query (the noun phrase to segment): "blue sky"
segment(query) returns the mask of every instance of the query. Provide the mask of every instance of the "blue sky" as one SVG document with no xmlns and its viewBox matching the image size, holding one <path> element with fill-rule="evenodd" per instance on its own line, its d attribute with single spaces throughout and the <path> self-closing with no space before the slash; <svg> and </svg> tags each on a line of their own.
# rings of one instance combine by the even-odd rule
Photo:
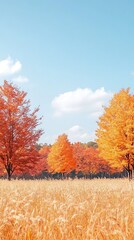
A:
<svg viewBox="0 0 134 240">
<path fill-rule="evenodd" d="M 15 0 L 10 1 L 6 0 L 4 1 L 0 0 L 0 83 L 2 84 L 4 79 L 15 82 L 19 86 L 28 93 L 28 97 L 31 101 L 32 108 L 40 105 L 40 115 L 44 116 L 41 127 L 45 130 L 45 134 L 41 137 L 40 142 L 45 143 L 53 143 L 59 134 L 67 133 L 71 142 L 79 141 L 86 142 L 94 140 L 95 132 L 97 126 L 96 122 L 102 113 L 102 105 L 107 105 L 113 93 L 117 92 L 122 88 L 130 87 L 133 92 L 134 85 L 134 16 L 133 12 L 134 6 L 134 1 L 130 0 L 116 0 L 111 1 L 105 0 L 53 0 L 49 1 L 41 0 L 25 0 L 21 1 Z"/>
</svg>

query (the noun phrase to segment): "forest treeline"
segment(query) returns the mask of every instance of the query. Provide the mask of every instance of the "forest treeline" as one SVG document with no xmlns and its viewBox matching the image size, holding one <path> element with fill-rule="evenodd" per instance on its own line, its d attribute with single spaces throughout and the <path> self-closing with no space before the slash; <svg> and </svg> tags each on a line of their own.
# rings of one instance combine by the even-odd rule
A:
<svg viewBox="0 0 134 240">
<path fill-rule="evenodd" d="M 45 132 L 40 127 L 42 117 L 38 117 L 39 108 L 37 108 L 32 111 L 31 110 L 30 100 L 27 100 L 27 93 L 10 83 L 4 80 L 4 84 L 0 88 L 0 177 L 7 177 L 10 181 L 12 176 L 17 177 L 30 178 L 76 178 L 113 177 L 126 177 L 126 173 L 128 173 L 129 179 L 132 179 L 134 174 L 134 96 L 130 91 L 130 89 L 121 89 L 120 92 L 115 94 L 109 103 L 108 107 L 104 107 L 104 112 L 98 121 L 98 127 L 96 131 L 96 142 L 89 142 L 84 144 L 79 142 L 74 143 L 70 143 L 66 134 L 63 134 L 58 137 L 54 144 L 50 145 L 44 144 L 38 144 L 39 138 Z"/>
<path fill-rule="evenodd" d="M 127 177 L 127 172 L 125 169 L 124 171 L 118 168 L 112 168 L 108 162 L 101 158 L 100 159 L 97 143 L 92 141 L 87 143 L 83 143 L 79 142 L 72 144 L 68 141 L 67 135 L 63 134 L 64 135 L 59 136 L 55 144 L 57 145 L 57 149 L 55 149 L 57 152 L 57 157 L 53 149 L 53 145 L 49 144 L 36 144 L 35 147 L 39 154 L 38 163 L 35 164 L 36 169 L 32 173 L 30 168 L 17 174 L 14 174 L 13 177 L 15 179 L 68 179 L 73 179 L 77 178 L 79 179 L 84 178 L 82 179 L 105 178 L 120 178 Z M 0 176 L 0 178 L 6 178 L 6 174 Z M 67 165 L 67 158 L 64 156 L 68 154 L 69 156 Z M 65 143 L 69 145 L 67 150 Z M 51 158 L 51 163 L 49 162 Z M 50 153 L 51 151 L 51 155 L 49 155 Z M 63 160 L 64 157 L 64 162 Z"/>
<path fill-rule="evenodd" d="M 64 135 L 59 136 L 57 140 L 54 145 L 41 144 L 37 144 L 36 147 L 42 157 L 42 162 L 44 166 L 44 169 L 41 174 L 37 175 L 36 178 L 57 179 L 73 178 L 78 178 L 78 179 L 82 178 L 86 179 L 99 178 L 121 178 L 127 176 L 127 171 L 119 168 L 111 167 L 109 163 L 99 156 L 99 152 L 97 143 L 92 141 L 85 143 L 78 142 L 73 144 L 70 143 L 68 139 L 66 134 L 62 134 Z M 67 155 L 68 157 L 68 164 L 67 161 Z M 72 161 L 69 160 L 72 159 Z"/>
</svg>

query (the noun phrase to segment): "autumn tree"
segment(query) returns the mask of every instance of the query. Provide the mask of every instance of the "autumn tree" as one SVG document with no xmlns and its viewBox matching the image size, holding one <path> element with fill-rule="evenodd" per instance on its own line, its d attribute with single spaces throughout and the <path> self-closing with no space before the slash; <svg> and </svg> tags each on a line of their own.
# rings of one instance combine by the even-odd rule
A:
<svg viewBox="0 0 134 240">
<path fill-rule="evenodd" d="M 85 176 L 85 177 L 89 174 L 96 174 L 102 172 L 109 172 L 109 167 L 105 160 L 101 158 L 100 158 L 99 154 L 98 149 L 97 149 L 93 147 L 88 147 L 88 145 L 86 144 L 82 144 L 78 142 L 73 144 L 73 149 L 74 157 L 76 161 L 76 173 L 78 173 L 80 172 L 84 174 Z"/>
<path fill-rule="evenodd" d="M 89 173 L 88 172 L 92 174 L 95 174 L 99 172 L 100 170 L 100 158 L 98 154 L 98 152 L 95 148 L 91 147 L 87 147 L 89 148 L 86 148 L 84 152 L 85 164 L 85 173 Z"/>
<path fill-rule="evenodd" d="M 37 128 L 40 122 L 41 118 L 37 118 L 37 114 L 40 108 L 36 108 L 34 111 L 30 111 L 30 101 L 26 99 L 27 93 L 18 89 L 18 88 L 11 83 L 4 81 L 3 86 L 0 86 L 0 166 L 3 170 L 3 174 L 6 170 L 9 181 L 13 173 L 21 173 L 34 170 L 36 162 L 39 160 L 39 155 L 36 149 L 35 150 L 35 145 L 41 135 L 43 131 Z"/>
<path fill-rule="evenodd" d="M 73 144 L 73 156 L 76 162 L 76 166 L 75 169 L 77 174 L 81 172 L 82 173 L 84 173 L 83 169 L 85 168 L 84 165 L 85 165 L 85 161 L 84 152 L 85 148 L 84 145 L 79 142 L 77 142 Z"/>
<path fill-rule="evenodd" d="M 73 151 L 72 146 L 69 141 L 66 134 L 62 134 L 64 135 L 60 135 L 57 140 L 52 146 L 49 154 L 47 159 L 49 170 L 50 172 L 57 173 L 68 173 L 75 169 L 75 161 L 73 157 Z"/>
<path fill-rule="evenodd" d="M 48 145 L 44 145 L 44 147 L 43 145 L 39 151 L 39 153 L 41 157 L 41 161 L 39 163 L 40 167 L 42 171 L 48 171 L 48 166 L 47 161 L 48 155 L 50 152 L 50 146 Z"/>
<path fill-rule="evenodd" d="M 100 153 L 102 157 L 108 161 L 111 165 L 111 166 L 120 168 L 120 170 L 125 169 L 127 170 L 129 174 L 129 178 L 132 178 L 132 171 L 134 168 L 134 95 L 130 93 L 130 89 L 122 89 L 120 92 L 114 95 L 108 107 L 104 108 L 104 112 L 102 116 L 100 118 L 98 124 L 98 128 L 96 132 L 97 137 L 97 141 L 99 148 Z"/>
</svg>

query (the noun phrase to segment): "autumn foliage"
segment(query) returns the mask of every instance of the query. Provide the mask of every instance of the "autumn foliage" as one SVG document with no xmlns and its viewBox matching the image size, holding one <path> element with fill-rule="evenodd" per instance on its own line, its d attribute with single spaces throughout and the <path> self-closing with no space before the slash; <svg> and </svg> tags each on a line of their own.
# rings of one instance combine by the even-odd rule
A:
<svg viewBox="0 0 134 240">
<path fill-rule="evenodd" d="M 76 160 L 76 173 L 82 172 L 85 176 L 89 174 L 96 174 L 102 172 L 110 173 L 115 172 L 115 171 L 114 167 L 113 170 L 108 163 L 101 157 L 100 158 L 98 149 L 92 147 L 88 147 L 88 144 L 81 144 L 79 141 L 78 143 L 74 143 L 73 146 L 74 159 Z"/>
<path fill-rule="evenodd" d="M 60 136 L 59 136 L 56 142 L 52 145 L 51 150 L 48 156 L 47 162 L 48 162 L 49 171 L 52 172 L 62 173 L 66 173 L 70 172 L 75 169 L 76 162 L 75 161 L 73 155 L 73 150 L 72 146 L 67 138 L 67 136 L 68 135 L 64 134 Z"/>
<path fill-rule="evenodd" d="M 44 145 L 39 151 L 40 156 L 40 160 L 38 166 L 39 164 L 38 168 L 40 168 L 40 172 L 42 169 L 44 171 L 48 171 L 48 165 L 47 161 L 48 155 L 50 152 L 50 146 L 46 145 Z"/>
<path fill-rule="evenodd" d="M 98 123 L 98 127 L 96 135 L 97 135 L 97 141 L 101 155 L 104 159 L 109 162 L 111 166 L 120 168 L 120 170 L 125 169 L 129 172 L 129 176 L 131 179 L 132 171 L 134 168 L 134 95 L 130 93 L 129 89 L 124 90 L 123 88 L 119 93 L 115 94 L 109 105 L 109 106 L 104 109 L 104 113 L 100 118 Z"/>
<path fill-rule="evenodd" d="M 42 118 L 37 118 L 37 113 L 39 109 L 37 107 L 32 113 L 30 110 L 30 101 L 26 99 L 26 92 L 20 90 L 16 87 L 4 80 L 4 85 L 0 87 L 0 168 L 3 175 L 6 171 L 7 173 L 9 181 L 13 173 L 25 173 L 29 172 L 30 174 L 35 173 L 35 165 L 39 160 L 40 156 L 38 152 L 34 147 L 39 138 L 43 132 L 37 128 L 41 119 Z"/>
<path fill-rule="evenodd" d="M 71 144 L 68 139 L 67 135 L 65 134 L 60 135 L 56 141 L 52 146 L 45 144 L 41 144 L 37 143 L 43 132 L 38 126 L 40 123 L 41 118 L 37 118 L 37 114 L 40 108 L 37 108 L 33 111 L 30 110 L 30 102 L 27 98 L 27 93 L 18 89 L 18 88 L 5 80 L 3 86 L 0 86 L 0 175 L 5 175 L 6 173 L 10 181 L 12 174 L 19 175 L 23 174 L 38 175 L 44 173 L 42 172 L 49 173 L 48 176 L 57 173 L 62 173 L 62 175 L 72 173 L 76 176 L 81 172 L 84 177 L 96 175 L 100 173 L 106 173 L 110 174 L 123 171 L 125 168 L 129 173 L 130 179 L 134 170 L 134 95 L 130 93 L 129 89 L 123 90 L 113 96 L 113 98 L 110 102 L 108 107 L 104 108 L 104 113 L 100 118 L 98 124 L 98 128 L 96 132 L 97 138 L 97 143 L 93 142 L 89 142 L 84 144 L 79 142 Z"/>
</svg>

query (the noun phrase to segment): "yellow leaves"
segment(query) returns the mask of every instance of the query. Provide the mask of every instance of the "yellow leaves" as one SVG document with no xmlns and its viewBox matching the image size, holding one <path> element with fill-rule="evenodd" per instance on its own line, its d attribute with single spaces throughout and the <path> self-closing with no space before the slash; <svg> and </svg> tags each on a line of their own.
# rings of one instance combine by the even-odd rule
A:
<svg viewBox="0 0 134 240">
<path fill-rule="evenodd" d="M 126 154 L 133 155 L 134 153 L 134 95 L 129 94 L 129 89 L 123 89 L 117 94 L 115 94 L 113 98 L 110 102 L 109 107 L 105 108 L 104 114 L 100 117 L 98 124 L 98 128 L 96 132 L 97 137 L 97 141 L 101 155 L 104 158 L 108 161 L 113 165 L 121 166 L 122 164 L 127 167 L 128 163 L 125 158 Z M 133 162 L 134 164 L 134 160 L 133 158 Z"/>
<path fill-rule="evenodd" d="M 73 157 L 73 151 L 72 147 L 65 134 L 64 134 L 60 136 L 59 136 L 57 140 L 52 146 L 47 160 L 50 171 L 57 172 L 69 172 L 74 169 L 75 169 L 75 161 Z"/>
</svg>

